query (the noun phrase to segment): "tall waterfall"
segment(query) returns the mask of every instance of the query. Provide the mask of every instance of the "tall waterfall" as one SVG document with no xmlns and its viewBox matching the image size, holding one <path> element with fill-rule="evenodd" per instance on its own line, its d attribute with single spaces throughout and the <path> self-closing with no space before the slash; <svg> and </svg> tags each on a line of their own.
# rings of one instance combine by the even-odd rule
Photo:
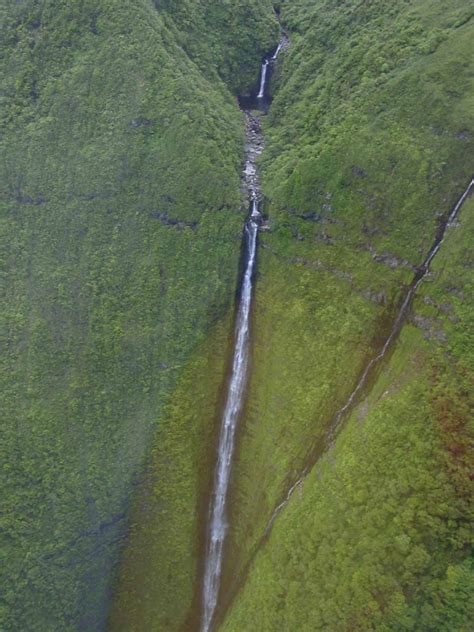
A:
<svg viewBox="0 0 474 632">
<path fill-rule="evenodd" d="M 257 200 L 253 198 L 251 214 L 245 225 L 245 233 L 247 252 L 246 263 L 235 329 L 235 344 L 232 368 L 226 403 L 223 416 L 218 449 L 218 460 L 215 474 L 214 489 L 211 505 L 208 541 L 204 575 L 202 632 L 209 632 L 217 602 L 220 585 L 224 542 L 227 529 L 226 510 L 227 493 L 229 484 L 237 423 L 242 404 L 247 374 L 249 347 L 249 327 L 253 280 L 253 275 L 256 257 L 258 225 L 260 217 Z"/>
<path fill-rule="evenodd" d="M 253 276 L 255 268 L 258 230 L 263 221 L 258 202 L 261 197 L 257 160 L 263 149 L 263 141 L 259 116 L 249 111 L 257 109 L 264 111 L 263 104 L 269 76 L 267 72 L 288 39 L 282 33 L 282 38 L 272 58 L 266 58 L 262 63 L 259 92 L 255 103 L 255 96 L 252 101 L 240 101 L 246 120 L 246 137 L 245 164 L 242 174 L 242 180 L 251 202 L 251 211 L 244 228 L 245 266 L 235 326 L 235 344 L 227 396 L 221 425 L 213 490 L 210 504 L 206 556 L 204 566 L 201 632 L 210 632 L 215 614 L 221 583 L 224 544 L 228 526 L 227 521 L 227 499 L 235 441 L 236 430 L 246 387 L 249 352 L 249 330 L 253 283 Z"/>
</svg>

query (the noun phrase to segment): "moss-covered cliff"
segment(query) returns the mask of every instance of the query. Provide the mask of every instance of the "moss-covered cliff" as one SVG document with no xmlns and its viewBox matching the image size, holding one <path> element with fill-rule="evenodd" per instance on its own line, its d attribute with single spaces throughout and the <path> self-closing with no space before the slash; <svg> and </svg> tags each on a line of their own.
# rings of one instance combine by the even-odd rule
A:
<svg viewBox="0 0 474 632">
<path fill-rule="evenodd" d="M 172 390 L 179 398 L 181 377 L 192 358 L 203 371 L 203 386 L 222 377 L 221 364 L 202 366 L 208 352 L 204 341 L 230 321 L 237 274 L 242 220 L 239 180 L 243 143 L 243 123 L 234 98 L 217 72 L 229 55 L 234 61 L 235 82 L 248 81 L 248 70 L 235 59 L 257 57 L 276 31 L 270 7 L 249 1 L 246 15 L 229 5 L 225 13 L 233 30 L 214 28 L 223 20 L 222 11 L 211 2 L 199 3 L 207 25 L 200 34 L 193 26 L 186 37 L 183 24 L 150 1 L 38 2 L 28 0 L 3 7 L 2 49 L 5 73 L 2 107 L 2 245 L 6 274 L 5 328 L 6 353 L 2 354 L 2 513 L 0 625 L 1 630 L 91 630 L 104 628 L 113 576 L 126 523 L 129 498 L 153 443 L 161 453 L 161 461 L 172 468 L 189 464 L 188 479 L 195 480 L 195 462 L 213 448 L 196 430 L 211 423 L 205 391 L 202 418 L 179 418 L 172 440 L 166 437 Z M 168 525 L 189 550 L 195 548 L 196 532 L 166 519 L 166 509 L 156 522 Z M 191 57 L 193 43 L 199 39 L 209 62 L 205 76 L 198 60 Z M 175 497 L 192 514 L 199 500 L 196 489 L 187 498 Z M 153 581 L 163 586 L 168 582 L 168 570 L 159 560 Z M 185 559 L 179 572 L 193 583 L 195 567 Z M 180 437 L 190 426 L 188 452 L 178 455 Z M 159 492 L 168 496 L 175 481 L 162 480 Z M 225 361 L 225 349 L 219 349 L 220 362 Z M 182 412 L 195 413 L 194 404 Z"/>
<path fill-rule="evenodd" d="M 0 630 L 65 630 L 198 630 L 200 577 L 207 500 L 231 344 L 233 312 L 244 210 L 239 189 L 244 127 L 235 97 L 256 81 L 262 53 L 276 44 L 275 5 L 292 43 L 280 58 L 272 78 L 273 104 L 263 123 L 267 145 L 260 164 L 270 231 L 261 234 L 252 336 L 252 370 L 232 480 L 229 550 L 226 555 L 221 629 L 235 632 L 341 630 L 468 630 L 472 570 L 468 562 L 471 453 L 468 424 L 472 395 L 472 199 L 465 204 L 457 226 L 452 227 L 397 342 L 329 452 L 325 440 L 327 428 L 366 365 L 383 344 L 406 288 L 433 242 L 439 224 L 467 185 L 474 165 L 473 14 L 465 0 L 363 1 L 304 0 L 235 2 L 150 0 L 16 1 L 1 9 L 4 74 L 1 117 L 2 191 L 2 256 L 5 272 L 5 352 L 2 357 L 1 525 Z M 323 454 L 275 522 L 267 540 L 262 539 L 272 511 L 316 451 Z"/>
<path fill-rule="evenodd" d="M 467 632 L 472 624 L 474 575 L 469 550 L 472 539 L 472 372 L 474 368 L 472 349 L 472 310 L 466 307 L 467 294 L 472 292 L 472 275 L 474 227 L 474 199 L 464 206 L 458 225 L 450 229 L 430 275 L 421 286 L 410 321 L 404 326 L 395 350 L 365 398 L 359 404 L 332 449 L 320 459 L 275 522 L 271 536 L 258 552 L 243 588 L 221 629 L 226 631 L 323 630 L 426 630 Z"/>
<path fill-rule="evenodd" d="M 465 472 L 443 469 L 439 505 L 435 507 L 436 485 L 427 484 L 446 454 L 438 445 L 445 421 L 436 417 L 431 406 L 442 391 L 462 442 L 466 442 L 467 400 L 472 370 L 467 368 L 467 351 L 446 360 L 438 376 L 431 376 L 441 353 L 436 336 L 423 343 L 421 333 L 404 333 L 395 357 L 410 364 L 411 352 L 418 357 L 420 380 L 415 380 L 416 368 L 403 375 L 407 390 L 372 412 L 371 402 L 380 385 L 369 391 L 369 412 L 379 430 L 374 436 L 378 465 L 369 466 L 365 434 L 352 446 L 348 431 L 324 461 L 331 470 L 326 483 L 319 483 L 315 470 L 303 488 L 301 510 L 296 497 L 249 569 L 245 567 L 260 544 L 270 516 L 306 463 L 310 451 L 324 450 L 327 427 L 356 384 L 359 374 L 383 343 L 403 293 L 433 243 L 440 219 L 448 214 L 472 177 L 474 150 L 472 13 L 463 2 L 415 2 L 340 3 L 298 1 L 282 3 L 282 20 L 290 34 L 291 44 L 274 76 L 274 100 L 265 126 L 267 142 L 262 164 L 271 232 L 262 235 L 256 303 L 253 370 L 235 472 L 227 585 L 232 590 L 249 577 L 224 630 L 433 629 L 433 620 L 449 626 L 448 606 L 435 592 L 434 576 L 440 581 L 452 564 L 464 578 L 455 599 L 462 601 L 466 578 L 467 533 L 462 520 L 466 496 L 458 501 L 458 486 Z M 390 563 L 386 550 L 394 545 L 386 525 L 392 512 L 403 514 L 407 502 L 431 510 L 447 528 L 442 537 L 439 523 L 419 524 L 405 555 L 417 557 L 417 542 L 432 538 L 430 556 L 410 572 Z M 473 310 L 467 285 L 472 283 L 469 258 L 459 282 L 465 317 Z M 408 486 L 412 466 L 411 442 L 423 441 L 424 433 L 434 433 L 416 459 L 419 480 Z M 452 248 L 462 267 L 468 242 L 453 238 Z M 394 432 L 407 450 L 388 459 Z M 370 534 L 379 530 L 380 548 L 375 542 L 366 559 L 360 551 L 371 546 Z M 385 489 L 381 470 L 385 461 L 392 486 Z M 455 328 L 457 338 L 470 323 L 459 319 Z M 401 518 L 397 535 L 412 536 Z M 432 612 L 416 627 L 417 618 L 424 607 Z M 385 505 L 376 502 L 378 487 L 384 488 Z M 454 371 L 463 379 L 454 393 Z M 358 510 L 368 512 L 364 522 L 358 522 Z M 444 537 L 452 540 L 452 547 L 441 543 Z"/>
</svg>

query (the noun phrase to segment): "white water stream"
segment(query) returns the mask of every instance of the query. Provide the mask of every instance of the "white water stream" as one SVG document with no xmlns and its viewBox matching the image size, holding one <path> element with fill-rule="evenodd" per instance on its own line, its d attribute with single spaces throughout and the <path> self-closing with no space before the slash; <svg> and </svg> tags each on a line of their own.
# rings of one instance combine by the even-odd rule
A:
<svg viewBox="0 0 474 632">
<path fill-rule="evenodd" d="M 228 527 L 227 520 L 227 497 L 234 449 L 236 430 L 243 401 L 247 377 L 249 350 L 249 331 L 254 269 L 255 269 L 258 230 L 262 220 L 258 205 L 260 190 L 256 159 L 261 152 L 263 144 L 261 136 L 259 119 L 246 110 L 247 156 L 243 173 L 243 182 L 251 201 L 251 213 L 245 224 L 244 242 L 246 247 L 245 267 L 235 327 L 235 343 L 232 367 L 220 433 L 213 490 L 210 506 L 208 536 L 203 583 L 202 606 L 203 610 L 201 632 L 211 632 L 220 590 L 224 545 Z M 268 70 L 287 40 L 282 38 L 272 58 L 262 62 L 259 92 L 257 96 L 258 101 L 264 99 L 269 76 Z"/>
<path fill-rule="evenodd" d="M 284 40 L 281 40 L 278 45 L 276 50 L 272 57 L 272 61 L 275 61 L 277 58 L 284 45 Z"/>
<path fill-rule="evenodd" d="M 259 185 L 255 159 L 261 151 L 261 137 L 256 143 L 254 138 L 248 155 L 243 174 L 246 188 L 251 199 L 252 209 L 245 226 L 246 261 L 235 327 L 235 343 L 232 369 L 220 432 L 213 492 L 210 504 L 208 536 L 203 583 L 201 632 L 211 632 L 220 590 L 224 544 L 228 528 L 227 517 L 227 497 L 230 479 L 236 431 L 246 386 L 249 352 L 249 328 L 258 232 L 262 217 L 258 209 Z M 418 287 L 428 271 L 431 261 L 438 251 L 443 240 L 445 231 L 454 221 L 462 205 L 474 187 L 474 178 L 451 212 L 441 236 L 437 238 L 421 267 L 400 308 L 389 335 L 379 353 L 369 362 L 345 404 L 337 413 L 327 433 L 327 444 L 332 442 L 343 417 L 365 385 L 372 368 L 382 360 L 398 333 Z M 288 503 L 297 488 L 302 485 L 311 468 L 311 464 L 307 464 L 296 481 L 289 489 L 284 499 L 275 509 L 266 527 L 265 536 L 269 533 L 276 518 Z M 257 100 L 264 99 L 269 67 L 288 43 L 288 39 L 284 33 L 272 57 L 264 60 L 262 64 L 259 90 Z M 257 134 L 258 120 L 246 110 L 248 129 L 248 134 Z"/>
<path fill-rule="evenodd" d="M 263 61 L 262 65 L 261 76 L 259 92 L 257 96 L 258 99 L 262 99 L 264 97 L 265 93 L 266 79 L 269 62 L 267 59 Z"/>
<path fill-rule="evenodd" d="M 224 542 L 227 530 L 226 507 L 227 493 L 229 484 L 236 429 L 246 383 L 249 351 L 249 327 L 253 280 L 252 282 L 256 256 L 258 225 L 260 217 L 257 201 L 254 197 L 252 201 L 252 212 L 245 226 L 247 250 L 246 264 L 235 328 L 235 345 L 232 369 L 226 403 L 223 416 L 218 449 L 218 460 L 215 474 L 214 489 L 211 504 L 209 530 L 209 538 L 205 563 L 203 595 L 203 609 L 202 632 L 209 632 L 217 603 L 220 585 Z"/>
</svg>

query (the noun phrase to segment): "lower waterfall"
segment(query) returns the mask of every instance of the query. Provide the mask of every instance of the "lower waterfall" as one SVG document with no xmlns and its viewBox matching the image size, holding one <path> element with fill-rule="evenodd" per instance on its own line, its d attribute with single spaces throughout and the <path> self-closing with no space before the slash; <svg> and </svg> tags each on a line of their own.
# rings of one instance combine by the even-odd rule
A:
<svg viewBox="0 0 474 632">
<path fill-rule="evenodd" d="M 237 316 L 235 336 L 236 340 L 228 393 L 222 421 L 218 450 L 218 460 L 216 469 L 211 509 L 208 546 L 205 566 L 203 596 L 203 613 L 202 632 L 208 632 L 217 603 L 221 575 L 223 547 L 227 529 L 226 514 L 226 504 L 237 422 L 242 403 L 247 374 L 248 357 L 249 324 L 253 282 L 252 281 L 256 257 L 258 224 L 260 216 L 256 199 L 252 203 L 252 212 L 245 226 L 245 236 L 247 248 L 246 264 L 239 307 Z"/>
</svg>

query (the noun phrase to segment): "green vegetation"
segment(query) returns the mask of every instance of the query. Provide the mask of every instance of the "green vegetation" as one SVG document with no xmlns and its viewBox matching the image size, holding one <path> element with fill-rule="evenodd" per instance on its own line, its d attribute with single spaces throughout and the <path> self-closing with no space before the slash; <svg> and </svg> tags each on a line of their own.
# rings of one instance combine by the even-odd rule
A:
<svg viewBox="0 0 474 632">
<path fill-rule="evenodd" d="M 233 474 L 229 548 L 223 585 L 230 589 L 245 580 L 221 627 L 227 632 L 375 630 L 468 630 L 474 615 L 469 605 L 473 573 L 469 561 L 469 473 L 472 469 L 468 427 L 472 390 L 473 200 L 464 205 L 460 226 L 451 228 L 398 342 L 331 449 L 322 456 L 260 547 L 267 520 L 315 447 L 323 450 L 326 427 L 352 390 L 360 372 L 384 341 L 403 293 L 433 241 L 440 217 L 447 214 L 468 183 L 474 162 L 473 12 L 464 0 L 294 1 L 137 0 L 20 0 L 2 8 L 1 211 L 5 349 L 1 375 L 2 434 L 1 441 L 0 629 L 41 632 L 105 629 L 168 632 L 197 627 L 203 524 L 228 360 L 243 216 L 239 179 L 243 149 L 243 119 L 234 97 L 256 83 L 261 55 L 275 46 L 277 27 L 271 6 L 278 6 L 291 42 L 273 73 L 273 106 L 263 122 L 267 144 L 260 163 L 270 231 L 261 234 L 253 326 L 252 373 Z"/>
<path fill-rule="evenodd" d="M 164 437 L 169 454 L 159 444 L 173 405 L 172 393 L 192 355 L 197 368 L 207 355 L 205 340 L 219 327 L 228 331 L 236 280 L 243 212 L 240 208 L 239 176 L 243 142 L 243 119 L 226 85 L 210 67 L 206 77 L 179 42 L 171 18 L 147 0 L 60 2 L 27 0 L 2 8 L 2 55 L 5 78 L 2 87 L 2 253 L 6 301 L 3 311 L 6 351 L 2 356 L 1 522 L 0 629 L 46 631 L 103 628 L 111 594 L 113 571 L 126 530 L 128 501 L 153 442 L 161 460 L 160 471 L 184 464 L 177 444 L 190 423 L 188 416 L 174 422 L 176 444 Z M 207 31 L 193 36 L 207 41 L 216 69 L 226 63 L 218 51 L 237 59 L 241 44 L 250 56 L 250 26 L 229 6 L 225 14 L 233 17 L 233 40 L 228 29 L 213 48 L 205 35 L 223 16 L 205 1 Z M 171 526 L 180 545 L 175 560 L 188 584 L 193 581 L 196 526 L 152 514 Z M 264 42 L 274 37 L 274 25 L 260 4 L 248 2 L 248 16 Z M 214 447 L 195 431 L 186 459 L 189 467 Z M 174 501 L 190 515 L 201 502 L 196 488 Z M 196 429 L 213 423 L 207 413 L 216 401 L 211 386 Z M 202 377 L 203 386 L 222 379 L 221 363 L 214 363 Z M 168 570 L 155 559 L 154 580 L 157 587 L 168 585 Z M 174 489 L 168 480 L 159 492 L 166 496 Z M 179 592 L 175 606 L 187 610 Z M 195 471 L 188 471 L 189 482 L 195 480 Z"/>
<path fill-rule="evenodd" d="M 266 144 L 262 165 L 271 233 L 262 234 L 255 312 L 253 370 L 248 401 L 235 468 L 232 502 L 230 554 L 226 569 L 228 585 L 238 585 L 239 577 L 261 538 L 273 510 L 305 464 L 310 449 L 322 447 L 325 430 L 339 407 L 347 400 L 365 363 L 381 346 L 405 287 L 433 242 L 440 216 L 449 212 L 471 179 L 474 151 L 472 22 L 465 3 L 406 2 L 309 2 L 302 0 L 282 4 L 282 20 L 292 40 L 274 76 L 274 102 L 265 123 Z M 265 582 L 264 566 L 258 566 L 248 582 L 257 595 L 256 577 Z M 464 315 L 473 312 L 466 287 Z M 268 547 L 270 557 L 279 546 L 271 536 Z M 312 558 L 303 546 L 296 555 Z M 238 613 L 246 610 L 247 591 Z"/>
<path fill-rule="evenodd" d="M 182 629 L 184 623 L 197 625 L 197 609 L 190 610 L 198 578 L 197 574 L 203 536 L 201 518 L 207 510 L 207 497 L 214 460 L 214 451 L 208 448 L 215 446 L 215 431 L 220 398 L 227 356 L 225 352 L 233 341 L 229 335 L 232 328 L 231 317 L 215 325 L 202 348 L 198 348 L 184 368 L 174 391 L 163 411 L 153 443 L 150 461 L 143 477 L 144 482 L 135 499 L 131 522 L 131 531 L 120 574 L 120 581 L 110 623 L 110 630 Z M 195 499 L 201 500 L 200 507 Z"/>
<path fill-rule="evenodd" d="M 322 457 L 273 526 L 272 535 L 257 556 L 245 587 L 222 628 L 225 632 L 291 630 L 312 631 L 377 630 L 466 632 L 472 628 L 473 609 L 474 569 L 468 555 L 473 534 L 472 483 L 473 452 L 472 387 L 473 355 L 467 332 L 472 331 L 472 309 L 469 314 L 461 297 L 472 285 L 474 225 L 474 199 L 466 204 L 459 227 L 451 229 L 430 276 L 420 289 L 412 324 L 405 325 L 394 353 L 364 401 L 356 408 L 333 448 Z"/>
<path fill-rule="evenodd" d="M 277 44 L 279 28 L 274 15 L 271 0 L 239 0 L 239 2 L 197 2 L 193 0 L 154 0 L 155 4 L 163 14 L 165 22 L 173 32 L 177 40 L 190 57 L 206 75 L 215 80 L 216 76 L 212 74 L 215 70 L 231 88 L 235 95 L 247 92 L 257 81 L 262 57 Z"/>
</svg>

